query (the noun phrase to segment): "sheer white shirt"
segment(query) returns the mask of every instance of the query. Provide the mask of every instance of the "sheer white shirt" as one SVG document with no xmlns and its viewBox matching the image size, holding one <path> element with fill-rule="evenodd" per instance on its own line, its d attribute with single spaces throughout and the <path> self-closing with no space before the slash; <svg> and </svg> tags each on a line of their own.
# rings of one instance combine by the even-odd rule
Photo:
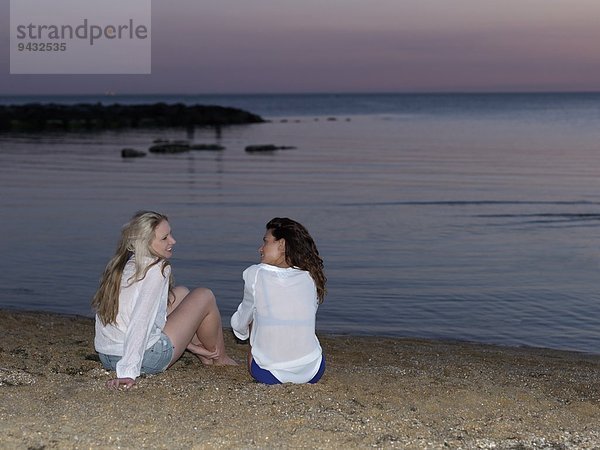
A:
<svg viewBox="0 0 600 450">
<path fill-rule="evenodd" d="M 150 268 L 142 280 L 130 284 L 129 280 L 135 274 L 135 263 L 132 257 L 126 264 L 121 281 L 121 288 L 119 298 L 119 308 L 115 324 L 103 325 L 100 319 L 96 315 L 95 332 L 95 350 L 108 355 L 123 356 L 116 366 L 117 378 L 137 378 L 140 373 L 144 352 L 157 342 L 166 323 L 170 267 L 166 267 L 163 275 L 161 262 Z"/>
<path fill-rule="evenodd" d="M 294 268 L 281 268 L 266 264 L 259 264 L 248 267 L 243 273 L 244 285 L 244 297 L 237 310 L 231 318 L 231 326 L 236 336 L 243 340 L 250 338 L 253 358 L 260 367 L 269 371 L 282 382 L 305 383 L 315 376 L 321 363 L 322 349 L 315 333 L 316 315 L 318 304 L 316 286 L 309 272 Z"/>
</svg>

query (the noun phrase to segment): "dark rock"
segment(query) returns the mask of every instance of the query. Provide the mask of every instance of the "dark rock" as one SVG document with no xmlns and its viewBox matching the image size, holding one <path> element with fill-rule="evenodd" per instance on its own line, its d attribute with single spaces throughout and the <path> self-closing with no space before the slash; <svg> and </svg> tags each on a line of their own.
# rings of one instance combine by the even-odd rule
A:
<svg viewBox="0 0 600 450">
<path fill-rule="evenodd" d="M 194 144 L 190 146 L 191 151 L 192 150 L 197 150 L 214 151 L 218 151 L 223 150 L 226 148 L 225 147 L 219 144 Z"/>
<path fill-rule="evenodd" d="M 153 145 L 148 149 L 152 153 L 181 153 L 186 152 L 190 150 L 190 145 L 186 143 L 174 142 L 168 142 L 166 143 Z"/>
<path fill-rule="evenodd" d="M 246 146 L 245 151 L 250 153 L 255 152 L 272 152 L 278 150 L 294 149 L 296 147 L 288 146 L 278 146 L 270 144 L 266 145 L 254 145 Z"/>
<path fill-rule="evenodd" d="M 121 151 L 121 156 L 124 158 L 129 158 L 142 157 L 146 156 L 146 153 L 135 149 L 129 148 L 123 148 Z"/>
</svg>

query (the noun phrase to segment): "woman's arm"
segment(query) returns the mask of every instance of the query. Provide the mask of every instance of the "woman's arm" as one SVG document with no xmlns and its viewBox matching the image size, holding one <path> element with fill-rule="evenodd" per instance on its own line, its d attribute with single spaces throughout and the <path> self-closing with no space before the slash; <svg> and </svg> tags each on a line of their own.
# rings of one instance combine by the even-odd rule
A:
<svg viewBox="0 0 600 450">
<path fill-rule="evenodd" d="M 134 306 L 127 329 L 125 337 L 123 358 L 116 365 L 118 379 L 134 379 L 139 376 L 143 358 L 150 334 L 154 326 L 161 303 L 167 301 L 169 268 L 162 274 L 161 264 L 157 264 L 147 271 L 145 278 L 136 282 L 130 288 L 135 288 L 134 299 Z"/>
<path fill-rule="evenodd" d="M 249 338 L 250 334 L 250 324 L 252 323 L 254 314 L 254 296 L 256 280 L 259 268 L 255 265 L 248 268 L 243 272 L 244 286 L 244 296 L 242 301 L 237 310 L 231 318 L 231 326 L 234 333 L 238 339 L 245 340 Z"/>
</svg>

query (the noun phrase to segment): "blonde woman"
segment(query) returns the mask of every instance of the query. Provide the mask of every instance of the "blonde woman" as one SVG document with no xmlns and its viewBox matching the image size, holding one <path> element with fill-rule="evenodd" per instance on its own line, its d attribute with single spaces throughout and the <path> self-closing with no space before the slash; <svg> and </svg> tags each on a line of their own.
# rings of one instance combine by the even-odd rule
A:
<svg viewBox="0 0 600 450">
<path fill-rule="evenodd" d="M 205 364 L 228 365 L 236 364 L 227 354 L 224 345 L 221 318 L 213 293 L 207 288 L 198 288 L 191 291 L 181 286 L 173 287 L 169 259 L 172 255 L 175 243 L 167 217 L 153 211 L 140 211 L 123 227 L 118 247 L 114 256 L 108 263 L 101 279 L 100 286 L 93 299 L 92 305 L 96 312 L 95 348 L 105 369 L 116 371 L 117 377 L 106 382 L 108 388 L 132 388 L 141 373 L 151 374 L 162 372 L 178 360 L 186 349 L 192 352 Z"/>
</svg>

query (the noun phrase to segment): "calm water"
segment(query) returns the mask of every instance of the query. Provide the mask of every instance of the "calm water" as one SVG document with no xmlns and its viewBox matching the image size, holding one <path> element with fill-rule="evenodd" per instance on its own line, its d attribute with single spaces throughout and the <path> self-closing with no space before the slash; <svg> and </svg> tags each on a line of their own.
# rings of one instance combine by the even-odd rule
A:
<svg viewBox="0 0 600 450">
<path fill-rule="evenodd" d="M 173 260 L 176 281 L 189 286 L 208 285 L 216 293 L 226 325 L 242 296 L 241 271 L 256 260 L 265 222 L 274 216 L 288 216 L 303 222 L 312 233 L 325 260 L 329 294 L 319 312 L 318 326 L 321 331 L 466 340 L 507 345 L 525 345 L 600 353 L 600 94 L 528 95 L 381 95 L 243 96 L 88 98 L 61 98 L 66 102 L 103 100 L 109 102 L 185 101 L 238 106 L 272 119 L 271 123 L 225 128 L 219 137 L 213 129 L 196 129 L 192 137 L 181 130 L 32 135 L 0 134 L 0 230 L 5 257 L 0 262 L 0 307 L 92 315 L 89 302 L 105 264 L 114 249 L 121 225 L 138 209 L 155 209 L 168 214 L 178 243 Z M 196 142 L 221 142 L 227 149 L 220 153 L 196 152 L 179 155 L 151 155 L 137 160 L 122 160 L 119 153 L 124 146 L 146 150 L 154 138 L 191 139 Z M 244 153 L 246 144 L 292 145 L 298 148 L 265 155 Z M 0 98 L 0 102 L 29 101 L 33 99 Z"/>
</svg>

